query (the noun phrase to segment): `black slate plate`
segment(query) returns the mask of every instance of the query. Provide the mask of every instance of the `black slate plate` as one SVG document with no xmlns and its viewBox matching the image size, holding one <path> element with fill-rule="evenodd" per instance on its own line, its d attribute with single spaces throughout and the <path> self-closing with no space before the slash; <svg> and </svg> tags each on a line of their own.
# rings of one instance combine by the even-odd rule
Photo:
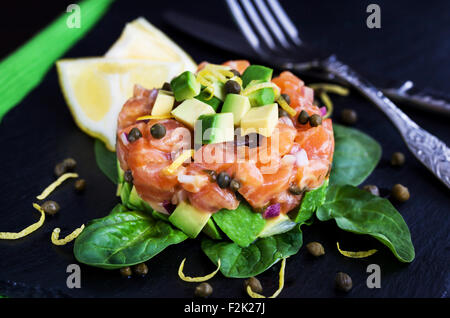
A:
<svg viewBox="0 0 450 318">
<path fill-rule="evenodd" d="M 114 186 L 95 165 L 93 139 L 82 133 L 75 125 L 60 92 L 56 72 L 53 68 L 39 87 L 5 117 L 0 126 L 0 180 L 1 231 L 14 231 L 36 221 L 39 214 L 30 206 L 42 189 L 53 180 L 53 164 L 70 155 L 78 160 L 77 171 L 88 181 L 87 190 L 83 195 L 74 194 L 72 182 L 68 182 L 51 196 L 63 206 L 60 214 L 47 220 L 43 227 L 29 236 L 16 241 L 0 241 L 0 295 L 17 297 L 192 297 L 195 285 L 180 281 L 176 273 L 182 258 L 188 257 L 185 271 L 193 275 L 211 272 L 214 266 L 201 251 L 198 241 L 191 240 L 169 248 L 148 262 L 149 274 L 145 277 L 122 278 L 117 271 L 108 271 L 81 265 L 81 289 L 66 288 L 67 264 L 76 263 L 72 253 L 72 245 L 60 247 L 51 245 L 50 234 L 54 227 L 61 227 L 65 234 L 91 219 L 106 215 L 117 202 Z M 447 297 L 450 286 L 449 264 L 449 191 L 409 154 L 398 133 L 384 116 L 355 92 L 349 98 L 335 97 L 336 113 L 347 107 L 355 109 L 361 116 L 356 126 L 382 143 L 383 153 L 381 163 L 365 183 L 371 183 L 387 189 L 399 181 L 409 187 L 412 197 L 407 203 L 396 206 L 409 226 L 416 251 L 416 260 L 410 264 L 402 264 L 382 245 L 371 239 L 339 231 L 333 222 L 319 223 L 303 228 L 305 243 L 316 240 L 323 243 L 327 254 L 319 259 L 313 259 L 302 248 L 298 255 L 288 258 L 285 289 L 279 297 Z M 434 2 L 433 6 L 407 1 L 378 1 L 382 10 L 382 29 L 370 31 L 365 25 L 367 1 L 335 2 L 285 1 L 285 6 L 299 26 L 305 40 L 333 51 L 361 72 L 399 80 L 411 79 L 419 85 L 448 92 L 450 33 L 446 14 L 450 9 L 447 1 Z M 198 61 L 221 62 L 225 60 L 238 58 L 181 35 L 163 23 L 162 12 L 166 9 L 174 9 L 230 26 L 230 17 L 221 1 L 212 5 L 210 1 L 160 3 L 136 1 L 117 1 L 101 22 L 65 56 L 70 57 L 97 56 L 103 54 L 119 35 L 125 23 L 141 15 L 166 32 Z M 449 118 L 410 110 L 404 106 L 408 115 L 420 125 L 450 144 Z M 214 288 L 214 297 L 245 297 L 241 279 L 228 279 L 218 275 L 210 281 Z M 378 248 L 379 252 L 369 258 L 357 260 L 342 257 L 335 248 L 336 241 L 347 247 L 357 249 Z M 344 271 L 352 276 L 355 288 L 347 295 L 336 292 L 332 286 L 336 271 Z M 380 290 L 366 288 L 367 264 L 380 264 L 382 274 Z M 276 289 L 279 264 L 260 276 L 267 295 Z M 406 153 L 406 165 L 400 169 L 390 168 L 388 160 L 394 150 Z M 9 26 L 26 28 L 22 20 L 9 18 Z M 33 21 L 41 27 L 49 22 L 47 15 L 45 21 Z"/>
</svg>

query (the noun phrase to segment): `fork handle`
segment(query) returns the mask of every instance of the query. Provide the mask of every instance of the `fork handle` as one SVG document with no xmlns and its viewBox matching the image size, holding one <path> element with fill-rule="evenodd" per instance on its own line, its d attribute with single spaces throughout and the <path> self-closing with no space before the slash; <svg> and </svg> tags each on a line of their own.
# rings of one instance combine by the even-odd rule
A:
<svg viewBox="0 0 450 318">
<path fill-rule="evenodd" d="M 424 165 L 439 179 L 450 189 L 450 150 L 445 143 L 440 140 L 420 127 L 413 121 L 379 90 L 369 82 L 360 76 L 348 66 L 338 60 L 334 55 L 322 62 L 323 69 L 332 74 L 337 78 L 346 82 L 364 95 L 384 112 L 396 127 L 410 150 L 420 162 Z"/>
</svg>

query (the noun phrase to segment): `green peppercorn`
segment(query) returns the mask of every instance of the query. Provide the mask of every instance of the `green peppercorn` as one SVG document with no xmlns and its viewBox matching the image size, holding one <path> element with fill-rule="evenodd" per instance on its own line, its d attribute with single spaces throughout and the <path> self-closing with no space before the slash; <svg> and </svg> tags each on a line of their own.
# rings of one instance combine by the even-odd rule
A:
<svg viewBox="0 0 450 318">
<path fill-rule="evenodd" d="M 172 91 L 170 83 L 166 82 L 165 82 L 162 87 L 161 89 L 167 91 Z"/>
<path fill-rule="evenodd" d="M 400 184 L 395 184 L 392 189 L 391 191 L 391 195 L 392 195 L 394 199 L 400 202 L 404 202 L 408 200 L 410 198 L 410 194 L 408 188 Z"/>
<path fill-rule="evenodd" d="M 86 186 L 86 181 L 83 179 L 79 179 L 75 181 L 74 187 L 77 192 L 81 192 L 84 191 L 84 190 Z"/>
<path fill-rule="evenodd" d="M 352 281 L 351 277 L 347 274 L 342 272 L 338 272 L 336 275 L 335 280 L 335 284 L 336 288 L 342 291 L 347 292 L 351 290 L 352 288 Z"/>
<path fill-rule="evenodd" d="M 307 124 L 309 120 L 309 116 L 307 112 L 304 110 L 302 110 L 299 115 L 297 119 L 298 123 L 302 124 L 303 125 Z"/>
<path fill-rule="evenodd" d="M 380 193 L 378 187 L 375 185 L 364 185 L 362 189 L 372 194 L 372 195 L 379 196 L 380 196 Z"/>
<path fill-rule="evenodd" d="M 131 170 L 127 170 L 124 174 L 124 180 L 129 183 L 133 183 L 133 179 L 132 172 Z"/>
<path fill-rule="evenodd" d="M 235 69 L 232 69 L 230 70 L 235 76 L 240 77 L 241 76 L 240 72 Z"/>
<path fill-rule="evenodd" d="M 286 103 L 290 105 L 291 101 L 290 96 L 287 94 L 281 94 L 281 98 L 282 96 L 283 98 L 286 102 Z"/>
<path fill-rule="evenodd" d="M 229 80 L 225 83 L 224 87 L 227 94 L 239 94 L 241 90 L 241 87 L 238 82 L 237 82 L 233 80 Z"/>
<path fill-rule="evenodd" d="M 153 138 L 159 139 L 163 138 L 166 134 L 166 129 L 164 125 L 160 124 L 155 124 L 151 127 L 150 131 Z"/>
<path fill-rule="evenodd" d="M 298 195 L 302 193 L 303 192 L 301 188 L 296 184 L 292 183 L 294 184 L 291 184 L 289 188 L 289 192 L 294 195 Z"/>
<path fill-rule="evenodd" d="M 134 127 L 136 128 L 132 128 L 127 137 L 127 138 L 129 142 L 133 142 L 137 140 L 142 137 L 142 133 L 141 132 L 138 128 Z"/>
<path fill-rule="evenodd" d="M 343 109 L 341 112 L 341 117 L 340 115 L 341 122 L 347 125 L 353 125 L 357 122 L 358 118 L 357 114 L 354 110 L 350 109 Z"/>
<path fill-rule="evenodd" d="M 148 272 L 148 268 L 146 264 L 145 263 L 142 263 L 135 265 L 133 268 L 134 273 L 141 276 L 145 276 Z"/>
<path fill-rule="evenodd" d="M 405 162 L 405 157 L 403 153 L 399 152 L 394 152 L 391 157 L 391 161 L 390 161 L 392 166 L 402 166 Z"/>
<path fill-rule="evenodd" d="M 209 296 L 213 293 L 213 289 L 211 285 L 208 283 L 204 282 L 195 287 L 195 296 L 205 298 Z"/>
<path fill-rule="evenodd" d="M 324 249 L 321 243 L 317 242 L 311 242 L 307 244 L 306 247 L 309 253 L 314 256 L 317 257 L 324 255 L 325 253 Z"/>
<path fill-rule="evenodd" d="M 58 203 L 54 201 L 48 200 L 50 201 L 45 201 L 41 206 L 41 207 L 46 214 L 51 215 L 55 215 L 60 209 L 60 207 Z"/>
<path fill-rule="evenodd" d="M 250 277 L 249 279 L 245 280 L 244 285 L 246 291 L 248 285 L 249 286 L 250 286 L 253 292 L 260 293 L 263 291 L 262 285 L 261 284 L 259 280 L 255 277 Z"/>
<path fill-rule="evenodd" d="M 217 184 L 218 184 L 220 188 L 224 189 L 228 187 L 231 181 L 231 179 L 229 175 L 225 172 L 221 172 L 217 177 Z"/>
<path fill-rule="evenodd" d="M 120 274 L 125 277 L 130 277 L 132 275 L 132 271 L 130 267 L 124 267 L 120 269 Z"/>
<path fill-rule="evenodd" d="M 239 181 L 235 179 L 232 179 L 230 183 L 230 190 L 231 190 L 235 192 L 236 192 L 240 189 L 241 185 Z"/>
<path fill-rule="evenodd" d="M 314 114 L 313 115 L 309 117 L 309 122 L 312 127 L 316 127 L 320 125 L 321 125 L 322 121 L 322 119 L 320 115 Z"/>
<path fill-rule="evenodd" d="M 278 109 L 278 114 L 279 118 L 287 116 L 289 116 L 289 115 L 285 110 L 280 107 Z"/>
</svg>

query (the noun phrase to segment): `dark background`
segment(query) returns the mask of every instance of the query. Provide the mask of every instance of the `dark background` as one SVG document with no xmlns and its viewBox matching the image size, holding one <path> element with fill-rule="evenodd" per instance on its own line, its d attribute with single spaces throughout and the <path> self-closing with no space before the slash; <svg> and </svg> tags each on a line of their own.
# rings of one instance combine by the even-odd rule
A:
<svg viewBox="0 0 450 318">
<path fill-rule="evenodd" d="M 87 180 L 87 190 L 82 196 L 73 193 L 73 182 L 67 182 L 51 196 L 63 206 L 58 216 L 48 218 L 42 228 L 25 238 L 15 241 L 0 241 L 0 295 L 15 297 L 31 296 L 114 297 L 192 297 L 195 285 L 181 281 L 176 274 L 181 259 L 188 257 L 185 272 L 192 276 L 211 272 L 214 266 L 201 251 L 198 240 L 191 240 L 169 248 L 148 262 L 149 274 L 145 277 L 122 278 L 117 271 L 107 271 L 82 265 L 82 289 L 71 290 L 66 287 L 66 265 L 76 262 L 72 253 L 72 244 L 60 248 L 51 244 L 50 235 L 54 227 L 61 227 L 63 233 L 67 233 L 91 219 L 106 215 L 116 203 L 115 186 L 100 172 L 95 163 L 92 138 L 82 133 L 74 123 L 60 91 L 54 67 L 40 85 L 6 116 L 0 124 L 0 221 L 1 231 L 17 231 L 36 221 L 39 214 L 30 206 L 36 197 L 53 180 L 53 166 L 68 155 L 78 159 L 78 173 Z M 379 141 L 383 148 L 382 160 L 375 171 L 364 184 L 375 184 L 386 190 L 396 183 L 403 183 L 411 191 L 411 199 L 404 204 L 396 205 L 409 227 L 416 250 L 416 259 L 410 264 L 402 264 L 383 246 L 374 240 L 339 231 L 333 222 L 319 223 L 303 228 L 305 244 L 315 240 L 323 243 L 327 255 L 315 260 L 304 249 L 287 260 L 285 287 L 280 297 L 447 297 L 450 286 L 449 263 L 449 191 L 410 154 L 394 127 L 374 106 L 353 92 L 349 97 L 334 97 L 337 113 L 344 108 L 354 108 L 360 115 L 356 126 Z M 417 85 L 448 92 L 450 69 L 450 1 L 281 1 L 299 28 L 304 40 L 335 53 L 343 60 L 370 78 L 414 81 Z M 142 16 L 168 34 L 198 62 L 205 60 L 218 63 L 240 57 L 214 48 L 180 34 L 163 21 L 162 12 L 172 9 L 236 29 L 222 1 L 145 1 L 117 0 L 96 27 L 92 30 L 67 53 L 66 57 L 101 56 L 118 37 L 126 22 Z M 1 57 L 5 57 L 64 10 L 71 1 L 36 1 L 28 2 L 3 2 L 0 14 Z M 449 117 L 413 110 L 404 105 L 400 105 L 411 118 L 450 145 Z M 210 281 L 214 288 L 214 297 L 245 297 L 242 279 L 228 279 L 218 275 Z M 336 271 L 346 271 L 353 279 L 354 289 L 346 296 L 334 290 L 333 282 Z M 338 240 L 342 248 L 352 250 L 376 248 L 380 251 L 367 259 L 348 259 L 339 254 L 335 245 Z M 367 15 L 366 8 L 370 2 L 381 5 L 381 29 L 368 29 L 365 24 Z M 368 289 L 366 267 L 372 263 L 379 264 L 382 272 L 381 289 Z M 279 264 L 259 276 L 268 296 L 277 288 Z M 395 150 L 406 153 L 406 165 L 398 170 L 389 166 L 389 157 Z"/>
</svg>

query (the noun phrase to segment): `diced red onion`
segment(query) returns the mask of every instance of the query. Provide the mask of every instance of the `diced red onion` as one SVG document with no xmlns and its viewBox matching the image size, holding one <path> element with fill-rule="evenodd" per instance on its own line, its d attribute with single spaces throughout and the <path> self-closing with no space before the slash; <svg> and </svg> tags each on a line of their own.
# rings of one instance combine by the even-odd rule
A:
<svg viewBox="0 0 450 318">
<path fill-rule="evenodd" d="M 120 136 L 121 140 L 126 147 L 129 143 L 127 136 L 127 135 L 124 131 Z"/>
<path fill-rule="evenodd" d="M 280 203 L 276 203 L 276 204 L 271 205 L 268 207 L 266 209 L 263 213 L 263 218 L 266 219 L 278 216 L 279 215 L 280 215 L 281 208 Z"/>
<path fill-rule="evenodd" d="M 301 149 L 295 154 L 296 158 L 296 163 L 299 167 L 308 165 L 309 162 L 307 154 L 305 150 L 303 149 Z"/>
<path fill-rule="evenodd" d="M 319 108 L 320 112 L 320 113 L 322 117 L 326 115 L 327 111 L 327 108 L 324 106 Z"/>
<path fill-rule="evenodd" d="M 173 213 L 176 207 L 176 205 L 172 204 L 170 201 L 166 200 L 165 199 L 162 203 L 163 206 L 169 214 Z"/>
</svg>

